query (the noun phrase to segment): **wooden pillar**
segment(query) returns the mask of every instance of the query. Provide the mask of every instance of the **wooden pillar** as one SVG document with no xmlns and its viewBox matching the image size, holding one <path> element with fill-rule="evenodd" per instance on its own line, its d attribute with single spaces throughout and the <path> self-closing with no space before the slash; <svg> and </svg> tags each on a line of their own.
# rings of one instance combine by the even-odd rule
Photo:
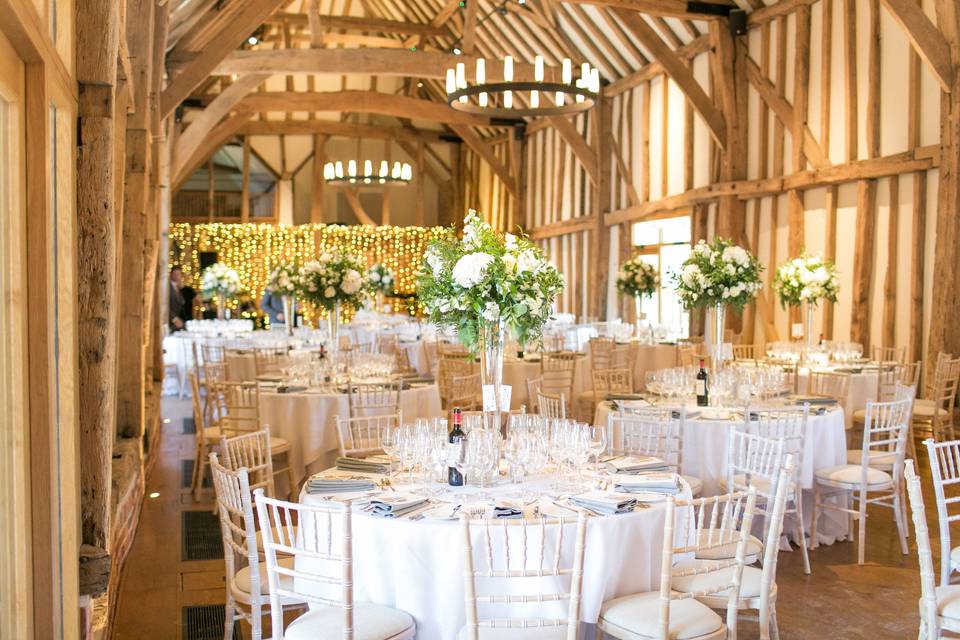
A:
<svg viewBox="0 0 960 640">
<path fill-rule="evenodd" d="M 134 76 L 132 113 L 127 116 L 126 143 L 125 147 L 126 157 L 122 246 L 124 260 L 119 272 L 121 284 L 118 335 L 118 371 L 116 431 L 118 437 L 138 438 L 142 435 L 145 423 L 146 321 L 146 299 L 145 282 L 148 266 L 148 240 L 153 231 L 150 225 L 151 191 L 150 168 L 152 152 L 152 134 L 150 130 L 149 91 L 152 84 L 151 66 L 152 59 L 154 2 L 150 0 L 128 0 L 126 32 L 130 39 L 131 66 Z"/>
<path fill-rule="evenodd" d="M 425 226 L 425 204 L 424 202 L 426 173 L 424 169 L 425 158 L 424 157 L 424 142 L 418 139 L 416 149 L 416 156 L 415 160 L 417 169 L 415 186 L 416 192 L 415 196 L 416 200 L 415 205 L 415 224 L 422 227 Z"/>
<path fill-rule="evenodd" d="M 711 71 L 720 100 L 725 121 L 726 146 L 722 151 L 719 165 L 720 181 L 734 181 L 747 179 L 748 138 L 747 133 L 747 79 L 744 60 L 745 48 L 736 46 L 727 20 L 710 21 L 709 33 L 714 52 L 710 55 Z M 719 197 L 715 229 L 717 235 L 743 245 L 747 244 L 745 229 L 745 206 L 743 201 L 735 195 Z M 741 314 L 727 313 L 727 328 L 739 333 L 742 328 Z"/>
<path fill-rule="evenodd" d="M 325 146 L 328 136 L 321 134 L 314 135 L 314 148 L 313 169 L 311 190 L 311 223 L 320 223 L 324 222 L 323 206 L 325 182 L 323 175 L 323 167 L 326 162 Z"/>
<path fill-rule="evenodd" d="M 106 550 L 109 545 L 111 472 L 115 417 L 115 393 L 114 361 L 116 354 L 117 301 L 114 296 L 116 241 L 116 218 L 114 148 L 114 104 L 117 70 L 119 19 L 119 3 L 102 0 L 77 4 L 76 12 L 76 71 L 79 84 L 79 136 L 77 154 L 77 200 L 78 264 L 82 265 L 83 277 L 78 280 L 79 405 L 81 486 L 82 542 Z"/>
<path fill-rule="evenodd" d="M 594 276 L 589 289 L 591 293 L 589 304 L 590 316 L 600 319 L 606 319 L 606 307 L 607 285 L 609 274 L 609 230 L 604 221 L 604 215 L 610 211 L 611 152 L 610 134 L 612 119 L 612 102 L 606 98 L 600 98 L 594 112 L 594 144 L 597 161 L 597 179 L 592 192 L 593 199 L 592 211 L 596 218 L 591 234 L 590 261 L 593 265 L 592 272 Z"/>
<path fill-rule="evenodd" d="M 244 136 L 242 151 L 242 173 L 241 196 L 241 222 L 245 223 L 249 221 L 250 213 L 250 184 L 249 186 L 251 153 L 249 136 Z"/>
<path fill-rule="evenodd" d="M 933 265 L 936 282 L 933 291 L 927 358 L 931 362 L 941 351 L 960 356 L 960 330 L 957 325 L 957 319 L 960 315 L 960 297 L 957 293 L 958 275 L 960 263 L 960 217 L 957 213 L 960 202 L 960 8 L 951 0 L 937 0 L 936 7 L 939 27 L 949 43 L 953 67 L 952 89 L 950 93 L 941 92 L 940 128 L 941 158 L 939 172 L 939 188 L 936 225 L 936 246 Z"/>
</svg>

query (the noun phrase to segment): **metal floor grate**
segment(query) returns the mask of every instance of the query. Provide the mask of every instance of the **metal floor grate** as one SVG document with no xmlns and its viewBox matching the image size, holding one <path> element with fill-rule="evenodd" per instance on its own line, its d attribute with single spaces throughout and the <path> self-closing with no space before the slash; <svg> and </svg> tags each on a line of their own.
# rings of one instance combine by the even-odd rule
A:
<svg viewBox="0 0 960 640">
<path fill-rule="evenodd" d="M 182 434 L 196 434 L 196 425 L 193 417 L 184 417 L 182 421 Z"/>
<path fill-rule="evenodd" d="M 182 608 L 182 617 L 181 622 L 183 627 L 181 637 L 185 640 L 222 640 L 224 632 L 225 609 L 223 605 L 199 605 L 195 606 L 186 606 Z M 234 625 L 233 640 L 243 640 L 239 622 Z"/>
<path fill-rule="evenodd" d="M 189 510 L 182 512 L 181 530 L 182 534 L 182 561 L 207 560 L 224 558 L 219 518 L 208 510 L 201 511 Z"/>
<path fill-rule="evenodd" d="M 188 489 L 191 487 L 195 461 L 192 459 L 182 460 L 182 472 L 181 487 L 184 489 Z M 212 487 L 212 477 L 209 465 L 204 468 L 204 476 L 202 480 L 202 488 L 208 489 Z"/>
</svg>

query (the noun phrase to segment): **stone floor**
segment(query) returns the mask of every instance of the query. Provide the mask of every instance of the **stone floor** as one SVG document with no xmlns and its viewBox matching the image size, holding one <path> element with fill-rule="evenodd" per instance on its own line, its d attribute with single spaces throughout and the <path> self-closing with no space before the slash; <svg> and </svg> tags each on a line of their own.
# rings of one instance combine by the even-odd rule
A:
<svg viewBox="0 0 960 640">
<path fill-rule="evenodd" d="M 802 571 L 802 558 L 798 552 L 781 552 L 777 580 L 779 588 L 778 614 L 782 639 L 899 639 L 916 637 L 918 625 L 919 572 L 912 537 L 910 555 L 902 556 L 889 509 L 877 509 L 870 512 L 867 540 L 866 564 L 858 567 L 855 543 L 843 542 L 811 552 L 812 574 L 806 577 Z M 181 618 L 183 606 L 224 603 L 224 568 L 222 560 L 182 562 L 180 544 L 181 511 L 211 508 L 211 501 L 195 504 L 188 490 L 181 488 L 181 461 L 194 456 L 194 438 L 182 433 L 183 418 L 190 414 L 190 402 L 167 396 L 164 401 L 164 419 L 160 456 L 147 481 L 145 502 L 137 535 L 125 567 L 113 636 L 120 639 L 198 640 L 183 633 Z M 937 530 L 935 507 L 924 456 L 919 467 L 925 472 L 924 492 L 933 536 Z M 740 638 L 757 638 L 757 623 L 744 620 L 740 622 Z M 934 559 L 939 559 L 937 539 L 933 539 Z M 249 627 L 243 627 L 244 637 L 249 637 Z"/>
</svg>

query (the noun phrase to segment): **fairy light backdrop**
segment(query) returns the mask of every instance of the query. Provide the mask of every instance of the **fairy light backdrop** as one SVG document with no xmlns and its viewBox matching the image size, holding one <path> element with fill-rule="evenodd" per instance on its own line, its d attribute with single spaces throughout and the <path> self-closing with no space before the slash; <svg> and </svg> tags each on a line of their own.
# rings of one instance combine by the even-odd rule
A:
<svg viewBox="0 0 960 640">
<path fill-rule="evenodd" d="M 395 291 L 401 294 L 415 293 L 416 275 L 428 243 L 431 239 L 450 233 L 446 227 L 414 227 L 354 225 L 350 226 L 315 224 L 292 226 L 280 226 L 269 224 L 199 224 L 177 223 L 170 226 L 169 260 L 171 265 L 178 264 L 183 268 L 185 280 L 199 291 L 201 278 L 200 257 L 201 252 L 216 252 L 218 261 L 238 271 L 244 290 L 257 306 L 269 274 L 279 263 L 292 261 L 305 262 L 326 251 L 337 250 L 356 255 L 366 262 L 367 268 L 379 263 L 389 268 L 396 277 Z M 304 309 L 308 320 L 314 320 L 317 312 L 312 309 Z M 236 311 L 238 303 L 235 299 L 229 305 Z"/>
</svg>

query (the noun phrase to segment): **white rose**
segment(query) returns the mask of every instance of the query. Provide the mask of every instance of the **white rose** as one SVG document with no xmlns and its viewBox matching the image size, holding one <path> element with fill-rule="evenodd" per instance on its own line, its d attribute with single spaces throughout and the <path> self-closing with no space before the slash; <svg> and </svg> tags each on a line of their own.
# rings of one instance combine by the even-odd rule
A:
<svg viewBox="0 0 960 640">
<path fill-rule="evenodd" d="M 517 258 L 515 254 L 511 253 L 507 253 L 502 258 L 505 268 L 508 273 L 515 273 L 517 266 Z"/>
<path fill-rule="evenodd" d="M 380 282 L 381 279 L 380 274 L 375 271 L 374 271 L 370 273 L 370 280 L 373 282 Z"/>
<path fill-rule="evenodd" d="M 480 283 L 483 279 L 485 271 L 494 260 L 493 256 L 480 252 L 465 255 L 459 259 L 453 269 L 452 275 L 455 282 L 460 286 L 464 288 L 469 288 Z"/>
<path fill-rule="evenodd" d="M 326 287 L 324 291 L 324 296 L 328 298 L 333 298 L 336 294 L 336 290 L 332 287 Z"/>
<path fill-rule="evenodd" d="M 534 252 L 528 250 L 520 253 L 517 262 L 517 270 L 522 273 L 536 271 L 540 263 L 540 261 Z"/>
<path fill-rule="evenodd" d="M 516 236 L 510 233 L 505 233 L 505 246 L 507 250 L 516 249 L 517 245 L 517 240 Z"/>
<path fill-rule="evenodd" d="M 485 307 L 482 315 L 484 319 L 490 322 L 496 321 L 500 315 L 500 310 L 496 303 L 492 302 L 488 302 Z"/>
</svg>

